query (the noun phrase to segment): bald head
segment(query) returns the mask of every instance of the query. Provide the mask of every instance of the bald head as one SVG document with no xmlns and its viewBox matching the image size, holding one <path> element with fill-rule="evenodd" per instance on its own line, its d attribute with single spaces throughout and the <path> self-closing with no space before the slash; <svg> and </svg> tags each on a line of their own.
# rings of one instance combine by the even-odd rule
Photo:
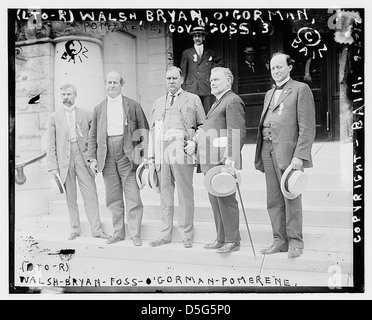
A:
<svg viewBox="0 0 372 320">
<path fill-rule="evenodd" d="M 112 71 L 107 74 L 106 79 L 106 88 L 108 95 L 112 98 L 114 98 L 121 94 L 121 92 L 122 88 L 125 83 L 124 79 L 122 77 L 119 73 L 115 71 Z"/>
</svg>

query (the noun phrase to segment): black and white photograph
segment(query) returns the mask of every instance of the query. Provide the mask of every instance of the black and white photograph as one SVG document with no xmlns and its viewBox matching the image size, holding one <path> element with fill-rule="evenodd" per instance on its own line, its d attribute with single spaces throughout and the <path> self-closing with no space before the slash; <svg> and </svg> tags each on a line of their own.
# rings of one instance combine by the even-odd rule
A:
<svg viewBox="0 0 372 320">
<path fill-rule="evenodd" d="M 39 6 L 13 3 L 4 8 L 7 34 L 5 44 L 7 67 L 7 150 L 8 180 L 2 183 L 7 187 L 8 210 L 3 209 L 6 253 L 7 294 L 17 299 L 99 295 L 153 299 L 160 299 L 186 296 L 191 300 L 238 295 L 241 300 L 280 294 L 324 294 L 325 299 L 337 293 L 365 294 L 368 253 L 366 238 L 366 212 L 365 102 L 367 93 L 366 42 L 369 36 L 366 3 L 356 1 L 347 5 L 322 2 L 310 6 L 300 2 L 290 4 L 275 2 L 197 3 L 153 2 L 146 6 L 126 1 L 107 3 L 65 3 L 49 5 L 42 1 Z M 230 314 L 230 306 L 221 302 L 218 306 L 189 306 L 180 310 L 147 304 L 137 310 L 139 315 L 162 314 L 171 317 L 177 313 Z"/>
</svg>

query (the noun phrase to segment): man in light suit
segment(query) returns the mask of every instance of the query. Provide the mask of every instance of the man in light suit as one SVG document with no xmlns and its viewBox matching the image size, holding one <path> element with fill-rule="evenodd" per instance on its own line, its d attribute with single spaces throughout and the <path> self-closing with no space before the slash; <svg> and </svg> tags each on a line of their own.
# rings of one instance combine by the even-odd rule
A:
<svg viewBox="0 0 372 320">
<path fill-rule="evenodd" d="M 61 86 L 61 98 L 64 106 L 60 109 L 50 115 L 47 125 L 47 158 L 48 170 L 54 175 L 59 173 L 61 179 L 64 184 L 66 193 L 66 200 L 69 213 L 71 232 L 68 238 L 70 241 L 80 236 L 81 231 L 79 213 L 77 202 L 77 193 L 76 178 L 78 181 L 84 203 L 85 210 L 90 224 L 93 237 L 98 237 L 106 240 L 108 237 L 103 231 L 101 224 L 96 186 L 94 179 L 94 175 L 92 175 L 87 164 L 88 140 L 91 120 L 89 114 L 82 109 L 75 106 L 75 101 L 77 94 L 76 87 L 71 84 L 66 84 Z"/>
<path fill-rule="evenodd" d="M 193 140 L 188 142 L 186 149 L 188 154 L 193 154 L 196 143 L 197 147 L 198 164 L 201 171 L 205 174 L 212 168 L 218 165 L 225 164 L 231 173 L 235 173 L 235 169 L 241 169 L 241 152 L 246 134 L 245 115 L 245 110 L 244 103 L 240 97 L 231 90 L 233 82 L 233 76 L 229 68 L 216 67 L 212 69 L 210 78 L 212 94 L 216 96 L 216 101 L 212 106 L 206 117 L 205 122 Z M 225 197 L 218 197 L 208 193 L 214 216 L 217 234 L 217 239 L 212 243 L 204 245 L 205 249 L 217 249 L 217 253 L 229 253 L 240 250 L 239 213 L 238 203 L 236 199 L 236 193 Z"/>
<path fill-rule="evenodd" d="M 194 201 L 193 176 L 194 170 L 194 162 L 192 157 L 186 154 L 184 149 L 185 141 L 194 137 L 196 131 L 203 123 L 205 119 L 205 114 L 200 99 L 197 95 L 184 91 L 181 87 L 183 81 L 183 77 L 181 69 L 173 66 L 166 71 L 166 80 L 167 94 L 155 101 L 152 111 L 151 120 L 151 135 L 149 155 L 149 163 L 156 166 L 156 170 L 160 173 L 160 182 L 162 217 L 162 229 L 158 239 L 150 242 L 150 245 L 155 247 L 172 242 L 174 207 L 174 200 L 175 184 L 177 187 L 180 210 L 178 216 L 178 227 L 185 248 L 191 248 L 193 239 Z"/>
<path fill-rule="evenodd" d="M 279 252 L 288 252 L 288 257 L 293 258 L 299 257 L 302 253 L 304 248 L 302 228 L 302 210 L 301 195 L 291 201 L 282 195 L 280 185 L 281 177 L 289 165 L 293 163 L 293 169 L 300 169 L 312 167 L 311 148 L 316 134 L 315 117 L 315 106 L 312 93 L 308 85 L 291 79 L 290 74 L 294 63 L 290 56 L 282 53 L 273 54 L 270 64 L 272 77 L 276 83 L 276 87 L 268 91 L 265 97 L 263 110 L 258 129 L 255 163 L 256 169 L 265 172 L 265 176 L 267 188 L 267 206 L 272 226 L 274 240 L 271 246 L 260 251 L 264 254 L 273 254 Z"/>
<path fill-rule="evenodd" d="M 224 60 L 216 55 L 214 51 L 204 46 L 204 42 L 207 34 L 204 27 L 198 26 L 193 28 L 190 34 L 193 36 L 194 46 L 184 51 L 182 55 L 180 67 L 185 77 L 185 81 L 183 88 L 187 91 L 195 94 L 199 96 L 202 102 L 206 115 L 215 99 L 214 95 L 211 94 L 210 82 L 210 70 L 214 67 L 224 66 Z"/>
<path fill-rule="evenodd" d="M 136 169 L 142 161 L 143 152 L 147 152 L 148 124 L 146 117 L 139 103 L 134 100 L 122 95 L 121 91 L 125 81 L 118 72 L 109 72 L 106 77 L 106 86 L 108 97 L 94 108 L 92 116 L 92 125 L 89 138 L 89 156 L 90 168 L 94 174 L 102 172 L 106 193 L 106 205 L 111 212 L 114 231 L 113 235 L 106 241 L 109 245 L 125 239 L 125 212 L 123 191 L 125 196 L 128 230 L 134 246 L 142 246 L 141 229 L 143 210 L 143 206 L 140 196 L 140 191 L 136 181 L 135 174 Z"/>
</svg>

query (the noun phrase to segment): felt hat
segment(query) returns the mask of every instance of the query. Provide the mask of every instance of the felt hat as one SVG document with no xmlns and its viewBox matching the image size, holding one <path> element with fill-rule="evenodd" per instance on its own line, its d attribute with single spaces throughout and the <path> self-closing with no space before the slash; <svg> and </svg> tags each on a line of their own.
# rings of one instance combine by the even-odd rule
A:
<svg viewBox="0 0 372 320">
<path fill-rule="evenodd" d="M 65 188 L 63 183 L 58 172 L 55 174 L 53 174 L 53 176 L 50 180 L 51 187 L 55 194 L 59 195 L 66 194 Z"/>
<path fill-rule="evenodd" d="M 206 32 L 204 27 L 202 26 L 197 26 L 193 28 L 192 29 L 189 33 L 191 34 L 191 35 L 199 33 L 201 34 L 205 34 L 205 35 L 209 33 L 207 32 Z"/>
<path fill-rule="evenodd" d="M 148 183 L 149 173 L 149 169 L 144 164 L 144 162 L 142 162 L 138 167 L 136 171 L 136 178 L 137 184 L 140 189 L 143 189 L 145 185 L 149 184 Z"/>
<path fill-rule="evenodd" d="M 293 170 L 293 166 L 291 163 L 287 168 L 283 174 L 281 181 L 281 191 L 285 197 L 292 200 L 296 198 L 303 193 L 307 185 L 308 179 L 307 175 L 301 170 Z"/>
<path fill-rule="evenodd" d="M 205 175 L 204 180 L 204 184 L 207 191 L 213 195 L 221 197 L 229 196 L 237 191 L 237 187 L 236 183 L 241 184 L 241 177 L 239 171 L 235 170 L 236 179 L 229 171 L 225 165 L 221 165 L 211 168 Z"/>
<path fill-rule="evenodd" d="M 149 172 L 148 177 L 149 175 L 148 182 L 148 186 L 157 193 L 160 193 L 160 180 L 157 172 L 154 165 L 150 165 L 152 166 L 149 166 Z"/>
</svg>

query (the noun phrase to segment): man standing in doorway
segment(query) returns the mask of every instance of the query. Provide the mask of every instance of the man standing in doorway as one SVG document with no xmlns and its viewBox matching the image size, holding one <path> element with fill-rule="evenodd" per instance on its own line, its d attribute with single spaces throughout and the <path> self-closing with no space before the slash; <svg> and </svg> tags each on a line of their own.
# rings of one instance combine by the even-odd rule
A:
<svg viewBox="0 0 372 320">
<path fill-rule="evenodd" d="M 290 75 L 294 62 L 289 55 L 282 53 L 275 53 L 270 62 L 271 74 L 276 86 L 266 93 L 263 110 L 258 129 L 255 163 L 256 169 L 265 173 L 267 189 L 267 207 L 271 222 L 274 242 L 267 248 L 260 251 L 264 254 L 274 254 L 280 252 L 288 252 L 288 258 L 297 258 L 302 254 L 304 246 L 302 228 L 302 208 L 301 195 L 293 199 L 286 198 L 281 191 L 281 177 L 290 164 L 296 170 L 312 167 L 312 161 L 311 150 L 316 131 L 315 118 L 315 106 L 312 92 L 308 85 L 291 79 Z"/>
<path fill-rule="evenodd" d="M 106 206 L 111 210 L 114 233 L 107 241 L 109 245 L 125 239 L 125 230 L 124 215 L 126 211 L 129 233 L 134 245 L 142 246 L 141 227 L 143 212 L 143 206 L 140 196 L 140 190 L 136 182 L 135 173 L 136 169 L 142 160 L 139 153 L 147 151 L 148 129 L 148 123 L 145 115 L 139 103 L 121 94 L 125 81 L 119 73 L 114 71 L 107 74 L 106 81 L 106 86 L 108 97 L 94 108 L 92 116 L 92 126 L 89 139 L 89 154 L 90 168 L 93 173 L 102 172 L 106 194 Z M 124 205 L 123 191 L 125 196 L 126 210 Z"/>
<path fill-rule="evenodd" d="M 199 96 L 202 102 L 206 115 L 215 99 L 214 95 L 211 94 L 210 81 L 210 73 L 212 68 L 224 66 L 224 60 L 216 55 L 214 51 L 205 47 L 204 43 L 206 38 L 207 33 L 204 27 L 198 26 L 192 29 L 190 33 L 193 36 L 194 46 L 188 49 L 183 52 L 180 67 L 184 75 L 185 80 L 183 88 L 187 91 L 195 94 Z"/>
</svg>

